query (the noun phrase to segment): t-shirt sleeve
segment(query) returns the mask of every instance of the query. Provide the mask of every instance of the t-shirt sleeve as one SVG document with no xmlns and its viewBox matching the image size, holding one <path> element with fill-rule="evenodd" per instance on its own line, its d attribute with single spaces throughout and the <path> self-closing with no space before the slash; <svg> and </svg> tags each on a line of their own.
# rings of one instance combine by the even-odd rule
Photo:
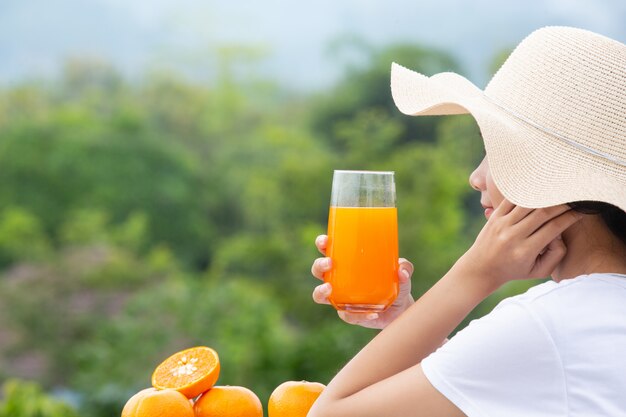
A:
<svg viewBox="0 0 626 417">
<path fill-rule="evenodd" d="M 551 337 L 539 318 L 524 305 L 506 299 L 489 314 L 480 319 L 472 321 L 466 328 L 460 331 L 447 343 L 422 361 L 423 372 L 434 387 L 458 407 L 469 417 L 514 417 L 566 415 L 565 386 L 561 361 Z"/>
</svg>

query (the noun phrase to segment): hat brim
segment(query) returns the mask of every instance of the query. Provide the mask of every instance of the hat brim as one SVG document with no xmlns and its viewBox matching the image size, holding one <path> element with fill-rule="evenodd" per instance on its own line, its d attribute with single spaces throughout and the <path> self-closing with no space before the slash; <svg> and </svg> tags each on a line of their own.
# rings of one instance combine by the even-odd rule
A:
<svg viewBox="0 0 626 417">
<path fill-rule="evenodd" d="M 511 115 L 485 97 L 483 91 L 465 78 L 455 73 L 442 73 L 428 77 L 393 63 L 391 71 L 391 89 L 394 102 L 400 111 L 408 115 L 436 115 L 471 114 L 477 122 L 483 138 L 492 177 L 499 190 L 505 198 L 520 206 L 531 208 L 547 207 L 570 202 L 585 200 L 608 202 L 626 211 L 626 177 L 623 170 L 616 166 L 607 176 L 607 162 L 596 156 L 585 153 L 555 137 Z"/>
</svg>

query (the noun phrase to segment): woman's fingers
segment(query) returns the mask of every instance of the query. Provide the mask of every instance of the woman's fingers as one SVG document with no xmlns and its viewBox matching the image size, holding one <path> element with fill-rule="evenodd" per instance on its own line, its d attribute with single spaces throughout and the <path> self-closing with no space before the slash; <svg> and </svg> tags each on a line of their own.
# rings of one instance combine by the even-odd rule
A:
<svg viewBox="0 0 626 417">
<path fill-rule="evenodd" d="M 326 255 L 326 250 L 328 239 L 327 235 L 319 235 L 315 240 L 315 244 L 321 254 Z"/>
<path fill-rule="evenodd" d="M 535 209 L 519 206 L 513 203 L 505 198 L 496 208 L 491 216 L 502 217 L 507 216 L 508 224 L 512 225 L 516 224 L 520 222 L 535 211 Z"/>
<path fill-rule="evenodd" d="M 531 276 L 543 278 L 549 276 L 556 267 L 561 261 L 567 252 L 566 247 L 560 235 L 558 237 L 552 240 L 540 255 L 535 264 L 534 271 L 531 271 Z"/>
<path fill-rule="evenodd" d="M 494 211 L 489 219 L 494 218 L 501 217 L 506 215 L 514 209 L 517 206 L 505 198 L 502 201 L 494 210 Z"/>
<path fill-rule="evenodd" d="M 411 262 L 410 262 L 404 258 L 400 258 L 399 261 L 398 277 L 399 279 L 399 292 L 397 297 L 394 302 L 394 306 L 400 307 L 406 305 L 408 297 L 408 303 L 412 305 L 413 299 L 411 293 L 411 277 L 414 271 L 414 268 Z"/>
<path fill-rule="evenodd" d="M 535 209 L 518 206 L 514 206 L 507 215 L 507 217 L 509 220 L 509 224 L 514 225 L 520 222 L 526 218 L 533 213 Z"/>
<path fill-rule="evenodd" d="M 411 262 L 404 258 L 399 258 L 399 267 L 398 271 L 399 279 L 399 283 L 402 284 L 408 281 L 410 282 L 410 279 L 414 271 L 414 267 Z"/>
<path fill-rule="evenodd" d="M 312 297 L 315 302 L 319 304 L 330 304 L 328 298 L 332 291 L 331 285 L 327 282 L 316 287 L 313 292 Z"/>
<path fill-rule="evenodd" d="M 516 225 L 522 235 L 531 236 L 540 229 L 548 222 L 564 213 L 571 210 L 568 205 L 561 205 L 545 208 L 535 209 L 519 222 Z"/>
<path fill-rule="evenodd" d="M 542 225 L 530 236 L 528 238 L 528 243 L 533 247 L 537 249 L 537 253 L 542 249 L 546 247 L 565 231 L 568 228 L 581 219 L 584 215 L 571 209 L 557 214 Z"/>
<path fill-rule="evenodd" d="M 311 268 L 311 272 L 313 276 L 321 280 L 325 279 L 324 278 L 324 273 L 330 270 L 332 266 L 331 258 L 326 257 L 324 258 L 316 258 Z"/>
</svg>

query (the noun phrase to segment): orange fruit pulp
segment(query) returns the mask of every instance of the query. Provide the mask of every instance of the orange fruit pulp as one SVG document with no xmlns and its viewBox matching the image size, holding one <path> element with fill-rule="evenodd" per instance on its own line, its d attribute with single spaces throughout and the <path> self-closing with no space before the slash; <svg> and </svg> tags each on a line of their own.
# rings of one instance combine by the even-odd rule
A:
<svg viewBox="0 0 626 417">
<path fill-rule="evenodd" d="M 161 364 L 157 366 L 152 376 L 152 385 L 158 389 L 173 389 L 181 393 L 188 398 L 191 399 L 208 390 L 215 384 L 219 376 L 220 370 L 220 362 L 217 352 L 209 347 L 200 346 L 187 349 L 176 353 L 164 360 Z"/>
<path fill-rule="evenodd" d="M 122 411 L 121 417 L 194 417 L 193 409 L 189 400 L 181 393 L 171 389 L 161 390 L 157 390 L 154 388 L 148 388 L 139 392 L 129 399 Z"/>
<path fill-rule="evenodd" d="M 271 394 L 268 403 L 268 417 L 306 417 L 310 409 L 324 389 L 325 385 L 316 382 L 298 381 L 287 381 L 278 386 Z"/>
<path fill-rule="evenodd" d="M 261 402 L 257 395 L 247 388 L 239 386 L 216 386 L 201 395 L 194 405 L 194 409 L 195 417 L 263 417 L 263 411 Z"/>
<path fill-rule="evenodd" d="M 338 310 L 361 312 L 382 312 L 394 302 L 398 294 L 398 242 L 397 209 L 393 207 L 331 207 L 329 212 L 327 256 L 332 259 L 332 269 L 325 274 L 325 281 L 331 284 L 333 290 L 328 300 Z"/>
</svg>

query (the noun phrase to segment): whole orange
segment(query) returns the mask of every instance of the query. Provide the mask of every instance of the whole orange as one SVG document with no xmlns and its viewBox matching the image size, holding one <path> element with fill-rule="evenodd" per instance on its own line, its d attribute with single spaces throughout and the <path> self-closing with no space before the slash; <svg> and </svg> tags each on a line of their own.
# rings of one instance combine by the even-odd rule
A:
<svg viewBox="0 0 626 417">
<path fill-rule="evenodd" d="M 312 406 L 324 389 L 325 385 L 316 382 L 298 381 L 287 381 L 278 386 L 270 396 L 268 404 L 268 417 L 305 417 Z"/>
<path fill-rule="evenodd" d="M 122 411 L 121 417 L 194 417 L 193 408 L 189 401 L 184 395 L 177 391 L 171 389 L 161 390 L 157 390 L 153 388 L 148 388 L 139 392 L 129 399 Z"/>
<path fill-rule="evenodd" d="M 215 386 L 201 395 L 194 405 L 195 417 L 263 417 L 263 411 L 261 402 L 256 394 L 247 388 L 239 386 Z"/>
</svg>

